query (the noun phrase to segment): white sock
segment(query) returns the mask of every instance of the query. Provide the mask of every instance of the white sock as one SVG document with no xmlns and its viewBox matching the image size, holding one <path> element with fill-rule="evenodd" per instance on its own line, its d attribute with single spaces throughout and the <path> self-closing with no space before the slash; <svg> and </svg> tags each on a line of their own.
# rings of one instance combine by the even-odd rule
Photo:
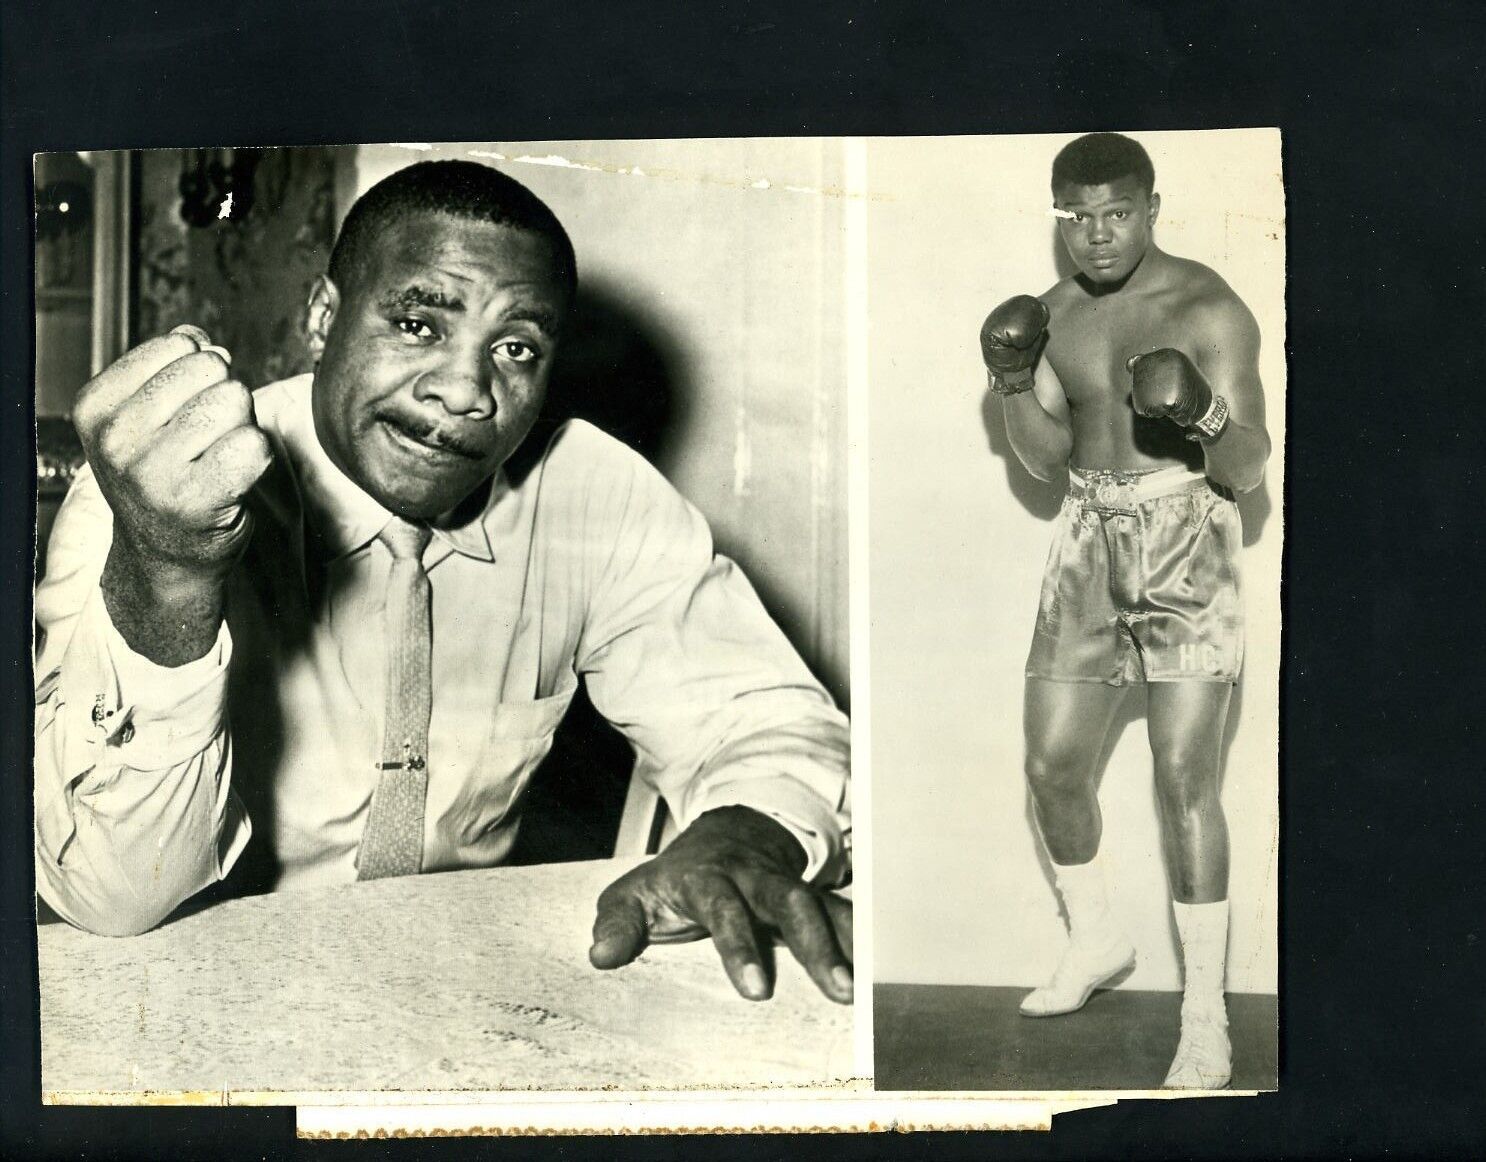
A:
<svg viewBox="0 0 1486 1162">
<path fill-rule="evenodd" d="M 1226 950 L 1230 903 L 1226 900 L 1205 904 L 1189 904 L 1174 902 L 1173 907 L 1183 949 L 1184 983 L 1183 1013 L 1190 1011 L 1211 1016 L 1225 1016 L 1223 996 L 1225 980 Z"/>
<path fill-rule="evenodd" d="M 1053 864 L 1056 881 L 1068 914 L 1071 942 L 1093 948 L 1102 948 L 1124 939 L 1110 912 L 1102 864 L 1097 854 L 1087 863 L 1071 865 Z"/>
</svg>

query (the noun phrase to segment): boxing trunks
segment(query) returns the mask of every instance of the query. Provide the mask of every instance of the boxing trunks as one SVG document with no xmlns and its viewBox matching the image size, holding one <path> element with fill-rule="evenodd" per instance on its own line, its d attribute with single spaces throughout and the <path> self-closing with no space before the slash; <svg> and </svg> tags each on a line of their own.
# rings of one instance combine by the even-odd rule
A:
<svg viewBox="0 0 1486 1162">
<path fill-rule="evenodd" d="M 1243 619 L 1237 563 L 1243 535 L 1233 495 L 1201 474 L 1181 467 L 1146 471 L 1069 470 L 1069 493 L 1063 503 L 1044 577 L 1038 615 L 1026 672 L 1030 678 L 1112 684 L 1183 680 L 1236 681 L 1242 665 Z"/>
</svg>

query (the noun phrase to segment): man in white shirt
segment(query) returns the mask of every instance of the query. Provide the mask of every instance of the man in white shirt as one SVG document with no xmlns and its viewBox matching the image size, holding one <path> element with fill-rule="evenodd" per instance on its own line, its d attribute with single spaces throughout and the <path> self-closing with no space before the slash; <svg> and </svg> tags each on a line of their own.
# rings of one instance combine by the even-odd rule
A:
<svg viewBox="0 0 1486 1162">
<path fill-rule="evenodd" d="M 777 929 L 826 996 L 851 999 L 851 905 L 827 891 L 850 874 L 847 725 L 728 560 L 714 556 L 706 522 L 641 457 L 579 420 L 506 466 L 536 420 L 577 273 L 570 241 L 550 209 L 515 180 L 471 162 L 421 162 L 377 184 L 353 206 L 309 306 L 314 373 L 251 392 L 229 378 L 229 356 L 190 326 L 133 349 L 83 389 L 73 413 L 89 462 L 58 515 L 36 606 L 43 637 L 37 668 L 36 864 L 39 894 L 70 923 L 117 936 L 157 926 L 185 899 L 227 876 L 252 837 L 275 889 L 500 863 L 514 843 L 521 798 L 582 675 L 595 705 L 635 745 L 638 774 L 660 790 L 684 830 L 663 853 L 616 881 L 600 897 L 590 958 L 601 969 L 628 963 L 650 943 L 711 935 L 736 990 L 754 1000 L 772 992 L 757 930 Z M 404 713 L 410 672 L 432 691 L 432 705 L 392 762 L 385 736 Z M 369 872 L 372 835 L 414 834 L 412 866 Z M 422 661 L 404 629 L 409 601 L 422 605 Z M 418 787 L 411 816 L 396 809 L 392 785 Z"/>
</svg>

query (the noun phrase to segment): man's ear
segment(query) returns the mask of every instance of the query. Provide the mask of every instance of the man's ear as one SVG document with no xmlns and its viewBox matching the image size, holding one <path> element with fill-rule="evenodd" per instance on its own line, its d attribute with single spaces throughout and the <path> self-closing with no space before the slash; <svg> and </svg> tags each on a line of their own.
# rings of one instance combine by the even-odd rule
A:
<svg viewBox="0 0 1486 1162">
<path fill-rule="evenodd" d="M 307 308 L 306 327 L 308 346 L 311 355 L 317 363 L 323 354 L 328 334 L 339 305 L 339 291 L 327 275 L 320 275 L 311 290 Z"/>
<path fill-rule="evenodd" d="M 1159 193 L 1152 192 L 1149 201 L 1150 206 L 1149 211 L 1149 226 L 1154 227 L 1159 214 L 1161 202 Z"/>
</svg>

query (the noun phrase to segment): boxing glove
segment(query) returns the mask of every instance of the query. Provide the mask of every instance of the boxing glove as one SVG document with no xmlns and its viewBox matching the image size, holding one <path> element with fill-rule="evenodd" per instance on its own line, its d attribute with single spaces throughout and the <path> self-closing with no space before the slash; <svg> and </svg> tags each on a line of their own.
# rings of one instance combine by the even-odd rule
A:
<svg viewBox="0 0 1486 1162">
<path fill-rule="evenodd" d="M 1138 414 L 1152 418 L 1165 418 L 1185 428 L 1193 428 L 1208 417 L 1215 403 L 1212 390 L 1201 372 L 1186 355 L 1174 349 L 1164 348 L 1131 357 L 1125 365 L 1132 376 L 1132 405 Z M 1216 434 L 1203 431 L 1204 437 Z"/>
<path fill-rule="evenodd" d="M 1033 381 L 1033 368 L 1046 341 L 1050 312 L 1045 304 L 1032 296 L 1018 295 L 999 305 L 987 317 L 981 328 L 980 339 L 984 361 L 993 378 L 991 388 L 1001 394 L 1012 394 L 1031 389 Z"/>
</svg>

